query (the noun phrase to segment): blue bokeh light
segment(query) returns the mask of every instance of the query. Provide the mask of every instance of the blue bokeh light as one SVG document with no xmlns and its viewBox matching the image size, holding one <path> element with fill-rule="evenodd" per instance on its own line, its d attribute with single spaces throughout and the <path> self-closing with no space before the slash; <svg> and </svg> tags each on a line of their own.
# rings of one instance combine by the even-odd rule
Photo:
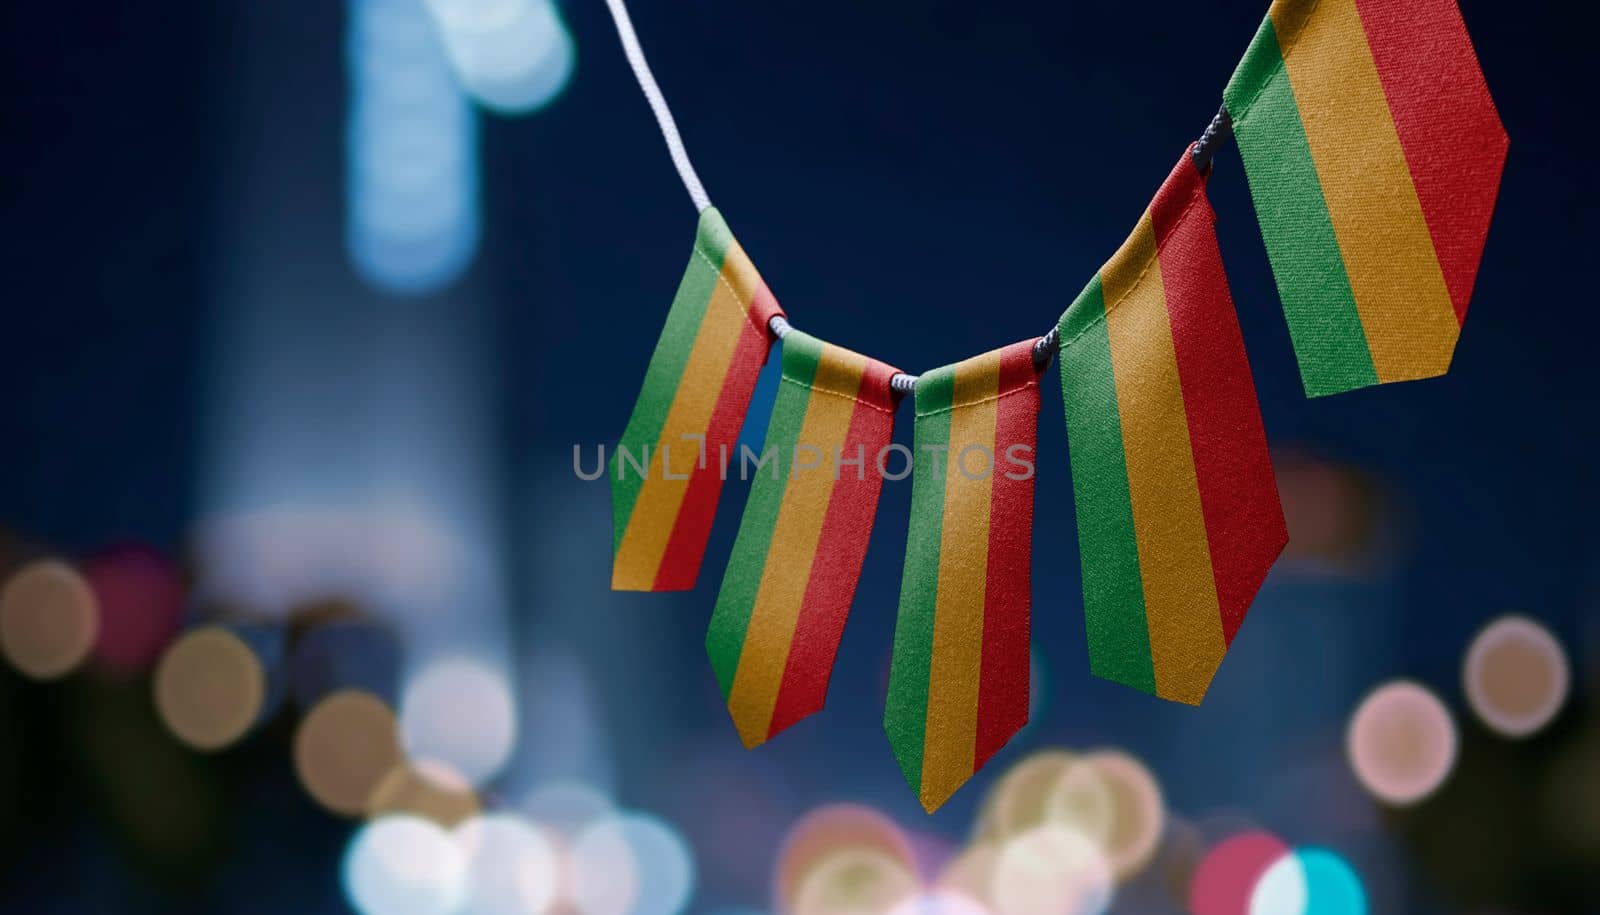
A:
<svg viewBox="0 0 1600 915">
<path fill-rule="evenodd" d="M 480 105 L 503 114 L 522 114 L 536 110 L 551 101 L 568 84 L 575 58 L 573 40 L 551 0 L 427 0 L 428 6 L 438 24 L 447 53 L 463 88 Z"/>
<path fill-rule="evenodd" d="M 349 67 L 350 109 L 347 125 L 347 246 L 357 271 L 376 287 L 395 293 L 423 294 L 440 289 L 459 276 L 475 255 L 480 237 L 479 160 L 476 117 L 457 83 L 441 40 L 422 0 L 350 0 Z"/>
<path fill-rule="evenodd" d="M 1262 875 L 1251 895 L 1249 915 L 1366 915 L 1368 910 L 1366 893 L 1359 877 L 1345 859 L 1333 851 L 1318 847 L 1302 847 L 1283 856 Z"/>
</svg>

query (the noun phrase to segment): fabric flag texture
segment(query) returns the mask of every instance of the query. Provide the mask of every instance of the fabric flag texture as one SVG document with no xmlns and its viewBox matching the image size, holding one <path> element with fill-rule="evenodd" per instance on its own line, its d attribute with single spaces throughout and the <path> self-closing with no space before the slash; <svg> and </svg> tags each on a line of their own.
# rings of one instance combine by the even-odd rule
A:
<svg viewBox="0 0 1600 915">
<path fill-rule="evenodd" d="M 1186 153 L 1156 195 L 1132 234 L 1071 305 L 1060 320 L 1062 384 L 1078 525 L 1089 655 L 1093 673 L 1167 699 L 1193 704 L 1200 702 L 1266 573 L 1286 543 L 1287 535 L 1250 370 L 1218 250 L 1204 179 Z"/>
<path fill-rule="evenodd" d="M 1436 376 L 1447 372 L 1469 300 L 1495 202 L 1508 143 L 1455 0 L 1276 0 L 1224 92 L 1308 395 L 1328 395 L 1372 384 Z"/>
<path fill-rule="evenodd" d="M 885 730 L 904 776 L 928 812 L 940 806 L 1028 721 L 1030 654 L 1030 572 L 1033 505 L 1033 465 L 1040 397 L 1032 353 L 1035 341 L 1028 340 L 921 375 L 915 387 L 914 472 L 911 515 L 885 713 Z"/>
<path fill-rule="evenodd" d="M 701 214 L 695 247 L 647 369 L 644 384 L 610 465 L 613 520 L 613 589 L 645 591 L 687 590 L 694 586 L 722 487 L 721 456 L 731 453 L 772 341 L 767 322 L 783 312 L 717 210 L 709 207 Z"/>
<path fill-rule="evenodd" d="M 752 748 L 823 707 L 831 671 L 867 549 L 892 437 L 896 399 L 890 383 L 895 368 L 792 330 L 782 342 L 782 374 L 760 461 L 738 460 L 739 475 L 751 472 L 755 477 L 706 637 L 707 653 L 743 744 Z"/>
</svg>

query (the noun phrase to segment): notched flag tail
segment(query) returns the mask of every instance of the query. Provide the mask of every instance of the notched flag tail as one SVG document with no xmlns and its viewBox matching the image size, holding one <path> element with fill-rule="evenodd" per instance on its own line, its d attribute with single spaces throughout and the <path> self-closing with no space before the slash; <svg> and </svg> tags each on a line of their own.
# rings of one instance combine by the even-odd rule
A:
<svg viewBox="0 0 1600 915">
<path fill-rule="evenodd" d="M 612 589 L 652 591 L 688 590 L 695 584 L 723 482 L 721 468 L 726 457 L 731 455 L 760 371 L 772 344 L 767 322 L 783 312 L 715 207 L 701 213 L 695 247 L 650 361 L 642 389 L 610 465 L 614 554 Z"/>
<path fill-rule="evenodd" d="M 792 329 L 783 339 L 781 382 L 758 465 L 738 461 L 740 476 L 753 467 L 755 477 L 706 637 L 707 651 L 720 688 L 744 745 L 751 748 L 822 708 L 833 664 L 867 549 L 893 431 L 896 397 L 889 382 L 897 369 Z"/>
<path fill-rule="evenodd" d="M 1033 465 L 1039 405 L 1038 372 L 1032 360 L 1032 339 L 923 374 L 915 386 L 915 449 L 911 516 L 885 714 L 885 731 L 905 778 L 928 812 L 940 806 L 1027 722 L 1029 694 L 1030 572 L 1033 502 Z"/>
<path fill-rule="evenodd" d="M 1204 180 L 1185 153 L 1130 236 L 1072 304 L 1060 320 L 1062 385 L 1079 535 L 1090 664 L 1095 674 L 1176 702 L 1199 703 L 1265 576 L 1288 540 L 1249 365 L 1222 266 Z"/>
<path fill-rule="evenodd" d="M 1276 0 L 1224 92 L 1308 396 L 1328 395 L 1373 384 L 1437 376 L 1446 373 L 1465 317 L 1509 145 L 1455 0 Z"/>
</svg>

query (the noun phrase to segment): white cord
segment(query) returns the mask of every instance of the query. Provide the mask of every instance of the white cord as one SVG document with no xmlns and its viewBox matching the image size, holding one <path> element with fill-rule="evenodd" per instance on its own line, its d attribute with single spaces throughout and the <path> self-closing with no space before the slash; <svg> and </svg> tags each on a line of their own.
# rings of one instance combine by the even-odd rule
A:
<svg viewBox="0 0 1600 915">
<path fill-rule="evenodd" d="M 710 200 L 690 161 L 672 114 L 646 60 L 626 7 L 624 0 L 605 0 L 613 18 L 627 58 L 639 84 L 651 107 L 667 145 L 673 162 L 697 210 L 704 211 L 710 207 Z"/>
<path fill-rule="evenodd" d="M 606 0 L 628 60 L 638 82 L 652 109 L 675 166 L 697 210 L 702 211 L 710 207 L 710 200 L 689 158 L 670 110 L 644 56 L 624 0 Z M 1230 132 L 1227 111 L 1222 109 L 1193 150 L 1197 167 L 1208 167 L 1213 146 L 1226 141 Z M 1059 333 L 1053 327 L 1034 347 L 1034 362 L 1042 370 L 1059 349 Z M 901 394 L 912 390 L 919 376 L 900 373 L 892 377 L 891 386 Z M 770 331 L 781 340 L 793 327 L 781 316 L 774 316 L 769 323 Z"/>
</svg>

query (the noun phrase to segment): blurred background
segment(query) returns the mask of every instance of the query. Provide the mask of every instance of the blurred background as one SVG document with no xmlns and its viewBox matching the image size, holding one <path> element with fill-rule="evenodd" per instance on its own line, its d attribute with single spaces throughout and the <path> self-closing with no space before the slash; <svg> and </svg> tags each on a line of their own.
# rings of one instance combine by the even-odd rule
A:
<svg viewBox="0 0 1600 915">
<path fill-rule="evenodd" d="M 1513 144 L 1472 310 L 1447 378 L 1305 400 L 1236 151 L 1220 153 L 1210 193 L 1273 448 L 1292 539 L 1200 709 L 1174 706 L 1088 676 L 1060 394 L 1046 385 L 1038 457 L 1031 724 L 937 814 L 925 815 L 902 780 L 879 727 L 911 487 L 888 484 L 826 710 L 751 753 L 741 749 L 703 655 L 702 635 L 745 493 L 728 486 L 698 589 L 681 595 L 610 593 L 608 489 L 573 475 L 572 448 L 612 442 L 622 428 L 691 243 L 696 221 L 598 0 L 347 0 L 341 3 L 176 0 L 159 8 L 114 2 L 77 16 L 38 2 L 0 6 L 3 220 L 0 489 L 0 911 L 33 913 L 995 915 L 1593 912 L 1600 895 L 1600 554 L 1591 296 L 1581 278 L 1596 212 L 1587 130 L 1568 110 L 1589 54 L 1557 5 L 1460 3 Z M 707 187 L 798 327 L 915 371 L 1041 333 L 1125 235 L 1185 145 L 1201 131 L 1267 3 L 819 3 L 638 0 L 634 19 Z M 775 381 L 767 373 L 744 435 L 758 440 Z"/>
</svg>

